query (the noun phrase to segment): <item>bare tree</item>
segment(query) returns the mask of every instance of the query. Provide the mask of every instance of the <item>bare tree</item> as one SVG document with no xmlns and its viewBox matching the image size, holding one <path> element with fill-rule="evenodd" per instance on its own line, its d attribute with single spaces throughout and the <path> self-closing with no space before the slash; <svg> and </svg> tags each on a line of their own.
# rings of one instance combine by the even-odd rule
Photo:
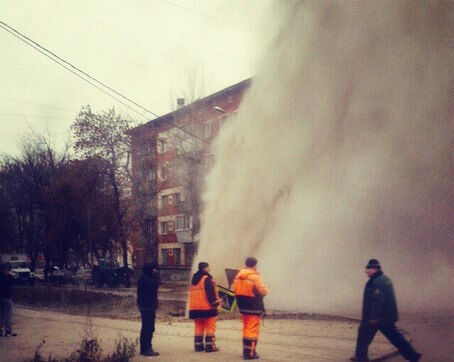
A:
<svg viewBox="0 0 454 362">
<path fill-rule="evenodd" d="M 76 153 L 81 155 L 86 158 L 93 157 L 97 157 L 105 161 L 107 165 L 106 170 L 106 174 L 109 180 L 114 196 L 114 206 L 118 228 L 117 238 L 122 248 L 123 263 L 126 270 L 128 270 L 128 245 L 127 240 L 130 223 L 129 214 L 131 189 L 130 178 L 130 137 L 127 132 L 130 128 L 132 122 L 130 118 L 122 116 L 116 112 L 114 108 L 98 113 L 93 113 L 90 106 L 85 106 L 80 111 L 75 121 L 71 127 L 74 132 L 76 139 L 75 147 Z"/>
<path fill-rule="evenodd" d="M 48 256 L 53 248 L 53 244 L 49 237 L 53 230 L 55 221 L 52 217 L 53 209 L 52 203 L 48 202 L 53 184 L 58 176 L 59 170 L 67 159 L 67 153 L 63 152 L 59 154 L 53 149 L 49 140 L 43 136 L 35 134 L 31 138 L 23 142 L 21 154 L 17 157 L 5 157 L 0 174 L 0 181 L 3 190 L 3 194 L 8 206 L 13 224 L 16 244 L 14 249 L 27 252 L 31 260 L 32 267 L 34 267 L 39 253 L 43 252 Z"/>
<path fill-rule="evenodd" d="M 199 61 L 190 60 L 186 66 L 182 68 L 178 86 L 172 87 L 171 94 L 171 106 L 173 110 L 177 109 L 176 98 L 183 98 L 186 104 L 190 104 L 198 99 L 202 98 L 206 95 L 207 89 L 205 70 Z"/>
</svg>

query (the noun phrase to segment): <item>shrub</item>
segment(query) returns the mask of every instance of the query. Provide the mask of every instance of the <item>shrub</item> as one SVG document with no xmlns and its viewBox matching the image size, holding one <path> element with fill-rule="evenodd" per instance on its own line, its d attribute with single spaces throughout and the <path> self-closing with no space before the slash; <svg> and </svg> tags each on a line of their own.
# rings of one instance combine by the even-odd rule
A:
<svg viewBox="0 0 454 362">
<path fill-rule="evenodd" d="M 96 337 L 85 337 L 81 342 L 80 347 L 67 358 L 59 359 L 54 358 L 49 355 L 46 360 L 41 354 L 41 350 L 46 341 L 44 339 L 36 348 L 34 354 L 31 358 L 23 360 L 23 362 L 130 362 L 135 355 L 137 343 L 130 343 L 126 337 L 123 337 L 116 341 L 114 351 L 109 355 L 103 356 L 103 351 Z"/>
</svg>

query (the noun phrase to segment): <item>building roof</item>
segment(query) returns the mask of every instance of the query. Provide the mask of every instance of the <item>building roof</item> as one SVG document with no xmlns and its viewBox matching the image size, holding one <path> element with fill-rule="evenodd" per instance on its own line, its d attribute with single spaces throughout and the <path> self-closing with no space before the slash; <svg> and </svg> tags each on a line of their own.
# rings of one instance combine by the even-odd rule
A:
<svg viewBox="0 0 454 362">
<path fill-rule="evenodd" d="M 158 117 L 143 124 L 133 128 L 127 132 L 131 134 L 134 134 L 143 129 L 144 127 L 161 126 L 163 123 L 174 120 L 178 115 L 183 114 L 199 106 L 203 106 L 207 102 L 224 94 L 232 92 L 240 88 L 245 88 L 249 86 L 251 82 L 251 78 L 242 81 L 212 94 L 206 97 L 197 100 L 174 111 L 168 113 L 162 116 Z"/>
</svg>

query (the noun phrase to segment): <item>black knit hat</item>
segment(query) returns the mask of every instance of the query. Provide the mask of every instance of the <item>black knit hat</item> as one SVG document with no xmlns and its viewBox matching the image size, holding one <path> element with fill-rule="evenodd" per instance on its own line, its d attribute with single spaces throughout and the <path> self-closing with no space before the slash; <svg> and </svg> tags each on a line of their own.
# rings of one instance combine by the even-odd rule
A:
<svg viewBox="0 0 454 362">
<path fill-rule="evenodd" d="M 198 270 L 202 270 L 209 266 L 209 264 L 205 262 L 200 262 L 198 265 Z"/>
<path fill-rule="evenodd" d="M 376 259 L 370 259 L 366 267 L 366 269 L 375 269 L 380 270 L 381 268 L 381 266 L 378 260 Z"/>
<path fill-rule="evenodd" d="M 248 257 L 245 262 L 245 265 L 248 267 L 255 267 L 257 263 L 257 259 L 253 257 Z"/>
</svg>

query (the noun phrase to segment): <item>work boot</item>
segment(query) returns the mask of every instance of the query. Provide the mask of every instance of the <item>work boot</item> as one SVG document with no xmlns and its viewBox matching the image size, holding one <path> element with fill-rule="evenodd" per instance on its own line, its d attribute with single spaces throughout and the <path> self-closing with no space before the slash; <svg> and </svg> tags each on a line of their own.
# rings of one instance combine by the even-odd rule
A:
<svg viewBox="0 0 454 362">
<path fill-rule="evenodd" d="M 258 341 L 246 338 L 243 338 L 243 358 L 247 360 L 252 359 L 259 359 L 259 355 L 256 352 L 256 346 Z"/>
<path fill-rule="evenodd" d="M 203 336 L 195 336 L 194 338 L 194 342 L 195 352 L 200 352 L 205 350 L 204 344 L 203 341 Z"/>
<path fill-rule="evenodd" d="M 220 350 L 216 347 L 215 342 L 215 337 L 213 336 L 206 336 L 205 339 L 205 352 L 217 352 Z"/>
<path fill-rule="evenodd" d="M 418 362 L 422 356 L 423 355 L 419 353 L 415 353 L 417 354 L 408 361 L 413 362 Z"/>
<path fill-rule="evenodd" d="M 150 356 L 148 357 L 157 356 L 161 355 L 158 353 L 160 352 L 158 352 L 151 350 L 147 350 L 149 351 L 144 351 L 139 354 L 143 356 Z"/>
<path fill-rule="evenodd" d="M 370 360 L 366 357 L 367 358 L 361 358 L 354 356 L 349 359 L 352 361 L 361 362 L 365 362 Z"/>
<path fill-rule="evenodd" d="M 256 353 L 255 352 L 252 356 L 248 355 L 247 356 L 243 356 L 243 359 L 246 360 L 250 360 L 259 359 L 259 355 Z"/>
</svg>

